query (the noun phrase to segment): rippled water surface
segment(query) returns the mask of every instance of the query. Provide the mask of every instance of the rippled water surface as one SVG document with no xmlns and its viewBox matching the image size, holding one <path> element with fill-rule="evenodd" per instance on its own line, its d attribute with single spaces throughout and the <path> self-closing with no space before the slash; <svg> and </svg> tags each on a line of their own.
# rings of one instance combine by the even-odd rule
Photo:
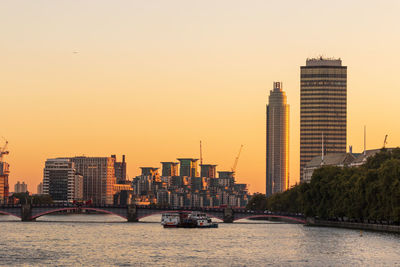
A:
<svg viewBox="0 0 400 267">
<path fill-rule="evenodd" d="M 107 265 L 130 266 L 261 266 L 269 265 L 295 266 L 328 266 L 339 265 L 400 266 L 400 235 L 369 232 L 364 232 L 360 236 L 360 231 L 343 229 L 308 227 L 301 226 L 303 225 L 244 221 L 243 223 L 222 224 L 216 229 L 162 229 L 159 216 L 150 217 L 139 223 L 127 223 L 118 217 L 110 215 L 55 215 L 41 217 L 35 222 L 20 222 L 9 216 L 0 216 L 0 265 L 52 265 L 65 266 L 88 265 L 103 266 Z"/>
</svg>

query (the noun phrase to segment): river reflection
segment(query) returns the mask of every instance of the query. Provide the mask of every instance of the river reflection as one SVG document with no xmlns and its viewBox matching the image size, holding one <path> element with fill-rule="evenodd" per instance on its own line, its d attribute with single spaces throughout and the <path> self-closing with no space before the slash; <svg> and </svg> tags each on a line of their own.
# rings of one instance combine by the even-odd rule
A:
<svg viewBox="0 0 400 267">
<path fill-rule="evenodd" d="M 360 237 L 360 231 L 334 228 L 304 227 L 303 225 L 244 220 L 240 223 L 226 224 L 221 223 L 217 229 L 163 229 L 159 223 L 160 215 L 149 217 L 138 223 L 127 223 L 119 217 L 110 215 L 54 215 L 38 218 L 37 222 L 21 222 L 10 216 L 0 216 L 0 265 L 42 265 L 46 264 L 71 266 L 80 265 L 102 266 L 106 265 L 165 266 L 255 266 L 275 265 L 290 266 L 352 265 L 389 266 L 400 265 L 400 235 L 369 232 L 364 232 Z"/>
</svg>

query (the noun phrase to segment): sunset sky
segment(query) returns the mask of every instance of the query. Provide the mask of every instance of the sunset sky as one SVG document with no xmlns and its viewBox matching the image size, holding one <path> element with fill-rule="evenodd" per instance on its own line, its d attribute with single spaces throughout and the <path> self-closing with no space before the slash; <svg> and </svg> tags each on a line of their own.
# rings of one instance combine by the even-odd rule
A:
<svg viewBox="0 0 400 267">
<path fill-rule="evenodd" d="M 290 180 L 293 185 L 299 180 L 299 144 L 300 66 L 305 64 L 306 58 L 322 55 L 329 57 L 340 57 L 348 68 L 348 145 L 353 145 L 353 151 L 360 152 L 363 148 L 363 126 L 367 124 L 367 149 L 380 148 L 387 133 L 389 148 L 400 145 L 400 24 L 400 1 L 328 1 L 316 0 L 300 1 L 168 0 L 128 1 L 12 0 L 0 2 L 0 56 L 1 120 L 0 135 L 9 140 L 10 155 L 4 157 L 11 166 L 10 191 L 18 180 L 28 183 L 30 192 L 36 193 L 36 186 L 42 180 L 44 163 L 47 158 L 80 155 L 92 156 L 127 155 L 129 178 L 139 175 L 141 166 L 161 167 L 159 161 L 172 161 L 179 157 L 199 157 L 199 140 L 203 142 L 204 162 L 218 164 L 217 170 L 229 170 L 232 166 L 241 144 L 244 145 L 237 169 L 237 182 L 250 184 L 250 192 L 265 192 L 265 134 L 267 98 L 274 81 L 282 81 L 290 106 Z"/>
</svg>

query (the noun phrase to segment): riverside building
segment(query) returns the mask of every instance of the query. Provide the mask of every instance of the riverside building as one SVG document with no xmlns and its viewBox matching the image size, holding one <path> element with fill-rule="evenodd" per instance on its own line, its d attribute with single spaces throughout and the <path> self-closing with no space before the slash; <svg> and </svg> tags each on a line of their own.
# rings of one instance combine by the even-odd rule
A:
<svg viewBox="0 0 400 267">
<path fill-rule="evenodd" d="M 40 182 L 37 186 L 37 194 L 39 195 L 43 194 L 43 182 Z"/>
<path fill-rule="evenodd" d="M 181 158 L 177 160 L 180 162 L 180 175 L 182 176 L 197 177 L 198 175 L 197 170 L 198 162 L 197 164 L 198 159 L 190 158 Z"/>
<path fill-rule="evenodd" d="M 179 163 L 177 162 L 161 162 L 162 166 L 162 176 L 178 176 L 178 167 Z"/>
<path fill-rule="evenodd" d="M 14 193 L 26 193 L 28 191 L 27 184 L 25 184 L 25 182 L 20 183 L 19 180 L 14 186 Z"/>
<path fill-rule="evenodd" d="M 287 103 L 287 97 L 285 93 L 282 89 L 282 82 L 274 82 L 273 90 L 270 91 L 269 102 L 267 106 L 267 116 L 266 157 L 266 196 L 268 197 L 275 193 L 287 190 L 289 186 L 289 106 Z"/>
<path fill-rule="evenodd" d="M 94 203 L 99 204 L 113 204 L 113 196 L 114 194 L 113 185 L 116 184 L 115 169 L 115 158 L 111 157 L 75 157 L 70 159 L 75 165 L 76 171 L 82 175 L 84 180 L 83 187 L 83 200 L 90 200 Z"/>
<path fill-rule="evenodd" d="M 125 155 L 122 155 L 122 162 L 117 162 L 116 157 L 116 155 L 111 155 L 112 159 L 113 157 L 115 162 L 114 165 L 116 181 L 119 184 L 124 184 L 127 182 L 126 171 L 126 167 L 127 167 L 125 159 Z"/>
<path fill-rule="evenodd" d="M 300 183 L 304 182 L 304 174 L 303 169 L 308 162 L 315 157 L 322 154 L 333 153 L 346 153 L 347 103 L 347 66 L 342 66 L 342 59 L 330 59 L 319 57 L 321 58 L 307 59 L 306 66 L 301 66 L 301 82 L 300 89 L 301 93 L 300 102 Z"/>
<path fill-rule="evenodd" d="M 10 171 L 9 170 L 9 164 L 5 162 L 1 161 L 0 162 L 0 204 L 8 203 L 7 202 L 7 201 L 9 194 L 9 186 L 8 179 Z"/>
<path fill-rule="evenodd" d="M 159 175 L 158 168 L 154 167 L 141 167 L 142 171 L 141 175 L 134 178 L 132 184 L 135 201 L 136 203 L 153 204 L 177 207 L 214 207 L 222 205 L 226 205 L 236 207 L 244 207 L 248 202 L 249 196 L 247 190 L 247 185 L 235 183 L 234 172 L 218 172 L 218 177 L 216 177 L 216 165 L 208 164 L 201 164 L 201 173 L 200 178 L 197 171 L 197 159 L 188 158 L 186 159 L 178 159 L 183 165 L 180 166 L 180 174 L 177 173 L 178 165 L 176 162 L 162 162 L 162 176 Z"/>
<path fill-rule="evenodd" d="M 83 177 L 76 172 L 75 165 L 71 159 L 67 158 L 58 158 L 54 159 L 48 159 L 45 163 L 43 183 L 43 193 L 50 195 L 54 202 L 72 202 L 75 200 L 82 200 L 83 196 Z"/>
</svg>

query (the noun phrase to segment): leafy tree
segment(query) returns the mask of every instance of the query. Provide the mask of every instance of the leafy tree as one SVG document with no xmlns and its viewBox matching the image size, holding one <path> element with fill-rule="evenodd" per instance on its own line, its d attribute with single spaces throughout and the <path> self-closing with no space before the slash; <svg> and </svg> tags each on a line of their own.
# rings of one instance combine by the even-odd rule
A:
<svg viewBox="0 0 400 267">
<path fill-rule="evenodd" d="M 18 199 L 18 204 L 23 204 L 30 203 L 30 199 L 29 192 L 25 192 L 23 193 L 13 193 L 13 195 L 12 196 L 17 199 Z"/>
<path fill-rule="evenodd" d="M 366 219 L 376 221 L 388 221 L 400 223 L 400 149 L 396 148 L 391 151 L 383 150 L 367 160 L 366 164 L 360 167 L 343 168 L 331 166 L 324 166 L 314 171 L 311 181 L 309 183 L 297 185 L 284 192 L 275 194 L 268 198 L 265 202 L 267 208 L 273 211 L 300 212 L 307 216 L 317 216 L 321 218 L 342 218 L 346 217 L 353 220 L 362 221 Z M 264 200 L 261 201 L 261 196 L 257 196 L 257 198 L 249 202 L 250 205 L 260 198 L 259 203 L 264 203 Z"/>
<path fill-rule="evenodd" d="M 36 195 L 32 196 L 32 203 L 35 204 L 52 204 L 53 202 L 53 201 L 50 195 L 46 195 L 45 194 L 41 195 Z"/>
<path fill-rule="evenodd" d="M 249 201 L 246 207 L 247 209 L 254 210 L 266 210 L 266 196 L 263 194 L 259 193 L 255 193 Z"/>
<path fill-rule="evenodd" d="M 34 204 L 52 204 L 53 202 L 53 201 L 50 195 L 36 195 L 30 196 L 28 191 L 24 193 L 14 193 L 13 196 L 14 197 L 18 199 L 18 204 L 25 204 L 29 203 Z"/>
</svg>

